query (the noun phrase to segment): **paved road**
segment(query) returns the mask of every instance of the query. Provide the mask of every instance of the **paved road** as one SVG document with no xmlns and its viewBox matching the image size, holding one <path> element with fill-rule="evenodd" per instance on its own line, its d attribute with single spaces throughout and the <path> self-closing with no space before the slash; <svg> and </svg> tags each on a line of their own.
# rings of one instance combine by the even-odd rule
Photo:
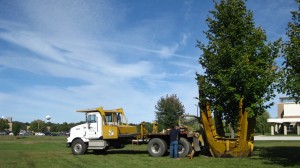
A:
<svg viewBox="0 0 300 168">
<path fill-rule="evenodd" d="M 268 136 L 261 135 L 257 136 L 254 136 L 254 140 L 256 141 L 263 140 L 300 140 L 300 136 Z"/>
</svg>

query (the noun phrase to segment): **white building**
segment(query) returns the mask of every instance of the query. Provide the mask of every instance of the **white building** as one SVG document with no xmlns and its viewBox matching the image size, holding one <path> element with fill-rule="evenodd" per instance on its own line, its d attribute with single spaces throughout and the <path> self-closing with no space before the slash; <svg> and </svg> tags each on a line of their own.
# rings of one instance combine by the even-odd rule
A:
<svg viewBox="0 0 300 168">
<path fill-rule="evenodd" d="M 284 97 L 280 98 L 280 101 L 277 106 L 278 106 L 278 118 L 272 119 L 268 119 L 267 122 L 270 123 L 271 123 L 271 135 L 273 135 L 276 133 L 282 133 L 285 135 L 287 135 L 289 131 L 290 132 L 296 131 L 297 135 L 300 135 L 300 103 L 296 104 L 294 100 L 288 97 Z"/>
</svg>

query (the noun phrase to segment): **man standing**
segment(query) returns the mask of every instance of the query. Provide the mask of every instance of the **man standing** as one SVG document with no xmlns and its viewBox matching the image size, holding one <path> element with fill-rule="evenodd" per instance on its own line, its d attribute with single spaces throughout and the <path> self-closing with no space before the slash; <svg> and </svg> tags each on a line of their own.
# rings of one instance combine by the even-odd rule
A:
<svg viewBox="0 0 300 168">
<path fill-rule="evenodd" d="M 172 129 L 170 131 L 170 158 L 178 158 L 178 146 L 179 134 L 180 132 L 178 127 L 172 126 Z"/>
</svg>

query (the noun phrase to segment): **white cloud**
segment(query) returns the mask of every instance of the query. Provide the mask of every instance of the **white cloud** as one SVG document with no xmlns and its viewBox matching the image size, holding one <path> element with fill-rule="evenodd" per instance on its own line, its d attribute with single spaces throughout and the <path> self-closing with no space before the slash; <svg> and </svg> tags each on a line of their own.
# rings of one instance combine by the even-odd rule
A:
<svg viewBox="0 0 300 168">
<path fill-rule="evenodd" d="M 179 49 L 185 46 L 188 38 L 189 36 L 188 34 L 184 33 L 182 36 L 181 40 L 177 43 L 173 45 L 169 46 L 164 46 L 160 49 L 159 53 L 162 58 L 170 58 L 171 56 L 175 56 L 183 58 L 188 58 L 188 57 L 177 54 L 176 53 Z"/>
<path fill-rule="evenodd" d="M 157 99 L 155 93 L 147 95 L 147 94 L 138 91 L 127 83 L 122 83 L 123 81 L 110 82 L 103 79 L 103 82 L 96 84 L 72 87 L 64 88 L 49 86 L 38 86 L 19 91 L 18 94 L 0 94 L 0 98 L 2 106 L 0 108 L 5 114 L 0 115 L 13 116 L 15 120 L 22 121 L 31 121 L 35 118 L 43 119 L 46 114 L 48 114 L 52 116 L 53 121 L 58 122 L 74 122 L 81 121 L 84 117 L 75 113 L 76 109 L 86 108 L 90 108 L 102 106 L 107 109 L 123 107 L 130 122 L 138 123 L 144 120 L 147 121 L 152 121 L 154 117 L 154 103 Z M 11 106 L 11 102 L 14 102 L 14 106 Z M 10 109 L 5 111 L 4 109 Z"/>
<path fill-rule="evenodd" d="M 57 1 L 48 1 L 46 2 L 33 0 L 31 1 L 27 1 L 19 4 L 22 11 L 16 11 L 22 13 L 20 14 L 25 14 L 25 21 L 31 25 L 34 29 L 42 33 L 51 34 L 55 36 L 58 35 L 61 37 L 71 38 L 75 39 L 80 38 L 84 39 L 92 37 L 99 33 L 104 33 L 108 31 L 113 30 L 118 22 L 123 18 L 124 11 L 122 7 L 112 1 L 81 1 L 79 0 L 75 1 L 71 0 Z M 114 11 L 118 8 L 118 12 Z"/>
<path fill-rule="evenodd" d="M 110 44 L 124 45 L 122 43 L 105 41 L 109 37 L 103 36 L 101 40 L 90 38 L 77 39 L 71 36 L 72 34 L 80 36 L 85 33 L 80 30 L 76 30 L 69 32 L 63 27 L 77 26 L 67 22 L 60 25 L 58 24 L 64 20 L 59 20 L 53 24 L 50 22 L 55 20 L 55 17 L 51 18 L 41 15 L 46 15 L 49 11 L 42 13 L 42 10 L 33 5 L 33 9 L 30 18 L 35 15 L 39 15 L 32 23 L 35 28 L 44 27 L 48 30 L 21 30 L 12 22 L 7 25 L 1 25 L 9 31 L 1 32 L 0 38 L 15 45 L 30 51 L 21 53 L 9 50 L 2 52 L 0 59 L 0 64 L 8 68 L 18 69 L 42 75 L 58 77 L 80 79 L 89 83 L 78 86 L 66 87 L 59 87 L 55 86 L 34 84 L 30 86 L 24 86 L 19 90 L 17 94 L 13 92 L 4 95 L 1 99 L 5 99 L 0 109 L 10 109 L 4 113 L 13 116 L 15 120 L 24 121 L 31 121 L 36 118 L 42 119 L 47 114 L 51 115 L 54 122 L 74 122 L 82 120 L 83 116 L 75 115 L 75 110 L 79 108 L 88 108 L 100 106 L 104 106 L 104 108 L 114 108 L 123 107 L 127 114 L 130 122 L 150 121 L 154 119 L 154 104 L 161 94 L 153 90 L 150 85 L 157 82 L 163 78 L 154 68 L 152 62 L 143 60 L 134 60 L 126 63 L 120 59 L 123 55 L 119 56 L 112 48 L 116 47 Z M 131 83 L 136 79 L 144 80 L 145 85 L 145 90 L 137 90 Z M 14 102 L 15 106 L 10 108 L 10 102 Z M 124 50 L 124 55 L 126 59 L 126 55 L 128 51 Z M 59 29 L 59 33 L 54 31 Z"/>
<path fill-rule="evenodd" d="M 95 49 L 89 46 L 80 46 L 76 43 L 63 44 L 59 43 L 45 42 L 44 39 L 37 37 L 28 32 L 19 33 L 15 31 L 16 36 L 9 33 L 1 33 L 0 38 L 8 41 L 27 49 L 40 56 L 40 58 L 31 56 L 31 55 L 23 53 L 18 55 L 17 53 L 8 52 L 0 59 L 0 63 L 3 65 L 14 68 L 21 69 L 36 73 L 44 73 L 62 77 L 80 78 L 85 80 L 89 80 L 98 75 L 104 75 L 108 76 L 110 75 L 123 77 L 127 78 L 143 76 L 149 74 L 152 68 L 151 64 L 146 61 L 140 61 L 135 63 L 123 64 L 117 62 L 112 58 L 110 53 L 103 53 L 100 48 Z M 63 53 L 54 48 L 54 44 L 60 46 L 71 53 Z M 101 45 L 101 43 L 95 43 L 91 45 Z M 31 65 L 35 63 L 35 67 Z"/>
<path fill-rule="evenodd" d="M 181 47 L 182 46 L 185 46 L 190 35 L 186 33 L 185 32 L 182 36 L 182 38 L 180 42 Z"/>
<path fill-rule="evenodd" d="M 164 58 L 170 58 L 173 54 L 174 56 L 174 53 L 178 50 L 178 46 L 180 45 L 176 44 L 170 47 L 165 47 L 167 46 L 162 47 L 162 48 L 159 52 L 161 57 Z"/>
<path fill-rule="evenodd" d="M 20 121 L 31 121 L 36 118 L 42 118 L 47 114 L 51 115 L 54 122 L 78 122 L 84 117 L 74 111 L 78 109 L 102 106 L 106 108 L 114 108 L 123 107 L 130 122 L 152 121 L 154 117 L 154 105 L 160 97 L 172 93 L 177 94 L 185 106 L 188 113 L 196 112 L 196 100 L 192 98 L 197 96 L 198 92 L 194 73 L 200 67 L 198 63 L 198 55 L 187 46 L 195 46 L 195 41 L 190 38 L 196 35 L 189 30 L 194 25 L 178 26 L 178 23 L 194 22 L 195 18 L 188 18 L 199 14 L 191 13 L 193 3 L 184 2 L 186 6 L 182 14 L 187 16 L 183 22 L 176 19 L 185 17 L 175 17 L 164 11 L 145 17 L 134 17 L 128 18 L 130 12 L 136 12 L 136 8 L 132 9 L 125 3 L 114 1 L 76 1 L 72 0 L 56 1 L 43 1 L 30 0 L 11 3 L 16 7 L 5 10 L 11 14 L 0 15 L 0 38 L 8 47 L 13 45 L 14 49 L 7 47 L 0 52 L 0 68 L 4 68 L 0 72 L 7 72 L 11 69 L 18 69 L 49 78 L 77 79 L 83 81 L 82 83 L 56 85 L 48 84 L 41 84 L 33 80 L 30 84 L 24 86 L 20 83 L 18 88 L 0 92 L 0 112 L 5 112 L 5 116 L 9 115 Z M 1 79 L 0 87 L 5 84 L 5 79 Z M 12 16 L 23 16 L 16 18 Z"/>
<path fill-rule="evenodd" d="M 0 38 L 25 48 L 49 60 L 52 60 L 60 62 L 65 62 L 65 58 L 63 58 L 63 56 L 52 47 L 50 46 L 48 42 L 31 32 L 21 31 L 15 31 L 12 33 L 13 32 L 0 33 Z"/>
</svg>

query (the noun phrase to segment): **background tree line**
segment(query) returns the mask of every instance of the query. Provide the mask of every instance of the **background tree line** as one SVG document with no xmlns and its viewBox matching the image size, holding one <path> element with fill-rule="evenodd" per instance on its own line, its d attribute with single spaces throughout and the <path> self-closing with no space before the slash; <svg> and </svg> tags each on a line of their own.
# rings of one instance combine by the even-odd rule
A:
<svg viewBox="0 0 300 168">
<path fill-rule="evenodd" d="M 85 122 L 70 123 L 64 122 L 60 124 L 61 123 L 55 123 L 47 122 L 40 120 L 35 120 L 31 122 L 25 122 L 13 121 L 12 124 L 12 131 L 14 134 L 15 135 L 19 134 L 21 130 L 27 131 L 39 132 L 49 132 L 47 131 L 54 132 L 69 132 L 71 128 L 77 125 L 84 123 Z M 0 119 L 0 131 L 4 131 L 9 129 L 8 121 L 5 119 Z M 48 131 L 48 126 L 51 129 L 49 130 Z M 27 128 L 29 125 L 29 129 L 27 130 Z"/>
<path fill-rule="evenodd" d="M 69 132 L 71 128 L 77 125 L 84 123 L 85 122 L 70 123 L 64 122 L 60 124 L 61 123 L 55 123 L 47 122 L 40 120 L 35 120 L 31 122 L 29 126 L 30 126 L 30 130 L 36 132 L 46 132 L 48 131 L 48 127 L 50 128 L 50 132 Z"/>
</svg>

